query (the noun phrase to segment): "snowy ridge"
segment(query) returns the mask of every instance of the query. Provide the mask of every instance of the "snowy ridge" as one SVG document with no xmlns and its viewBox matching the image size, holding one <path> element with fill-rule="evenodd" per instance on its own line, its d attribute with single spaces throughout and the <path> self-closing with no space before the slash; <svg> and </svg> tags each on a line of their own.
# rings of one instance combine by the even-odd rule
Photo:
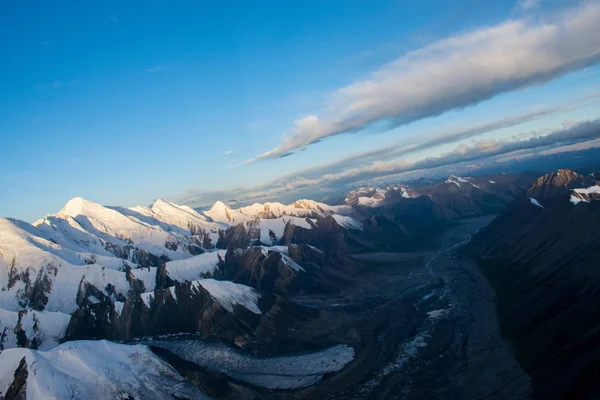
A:
<svg viewBox="0 0 600 400">
<path fill-rule="evenodd" d="M 332 206 L 310 200 L 299 200 L 289 205 L 285 205 L 277 202 L 260 204 L 256 203 L 249 206 L 233 209 L 222 202 L 218 201 L 204 214 L 213 221 L 231 226 L 249 221 L 277 219 L 283 217 L 298 217 L 298 220 L 309 218 L 324 217 L 328 215 L 337 214 L 346 215 L 352 213 L 351 207 L 345 206 Z"/>
<path fill-rule="evenodd" d="M 277 202 L 260 204 L 256 203 L 250 206 L 233 209 L 218 200 L 205 214 L 210 220 L 226 226 L 234 226 L 242 223 L 246 228 L 258 231 L 258 239 L 264 245 L 275 245 L 284 234 L 287 223 L 307 229 L 312 229 L 318 217 L 332 216 L 342 226 L 347 229 L 361 229 L 362 225 L 349 215 L 353 213 L 352 207 L 347 205 L 333 206 L 309 200 L 299 200 L 289 205 L 285 205 Z"/>
<path fill-rule="evenodd" d="M 114 288 L 116 294 L 126 295 L 130 288 L 124 272 L 96 264 L 89 264 L 75 253 L 36 234 L 37 229 L 33 226 L 17 220 L 0 219 L 0 307 L 6 310 L 17 311 L 35 306 L 28 302 L 27 292 L 33 289 L 33 284 L 46 289 L 47 300 L 45 304 L 36 306 L 43 306 L 45 310 L 71 313 L 77 308 L 76 299 L 80 284 L 89 283 L 102 290 L 110 283 Z M 65 260 L 77 261 L 79 265 L 75 265 Z"/>
<path fill-rule="evenodd" d="M 102 206 L 80 198 L 70 200 L 57 214 L 47 216 L 33 224 L 14 219 L 0 218 L 0 308 L 9 311 L 17 311 L 32 308 L 71 314 L 77 307 L 76 300 L 80 286 L 90 284 L 109 297 L 126 297 L 132 288 L 127 277 L 128 269 L 131 277 L 141 282 L 145 291 L 154 290 L 159 256 L 169 260 L 185 260 L 202 251 L 202 247 L 213 247 L 223 226 L 211 221 L 190 208 L 158 200 L 150 207 L 135 207 L 130 209 Z M 191 264 L 173 265 L 169 269 L 179 282 L 184 278 L 197 279 L 214 268 L 192 259 Z M 30 304 L 29 291 L 34 290 L 43 290 L 48 299 L 42 304 Z M 208 252 L 206 258 L 213 257 Z"/>
<path fill-rule="evenodd" d="M 172 367 L 152 353 L 145 345 L 125 345 L 104 341 L 76 341 L 66 343 L 47 351 L 41 351 L 18 348 L 4 350 L 0 355 L 0 365 L 4 373 L 0 374 L 0 393 L 6 393 L 13 379 L 14 372 L 20 363 L 25 358 L 28 375 L 26 383 L 26 399 L 33 400 L 83 398 L 93 400 L 127 398 L 179 398 L 209 399 L 205 395 L 179 375 Z"/>
<path fill-rule="evenodd" d="M 0 312 L 3 325 L 14 331 L 20 314 L 28 321 L 36 316 L 37 333 L 22 325 L 28 339 L 49 346 L 55 345 L 64 332 L 69 315 L 83 305 L 111 301 L 117 313 L 121 313 L 125 299 L 137 294 L 148 308 L 152 304 L 159 268 L 164 268 L 166 277 L 178 283 L 191 282 L 214 276 L 225 255 L 226 250 L 215 250 L 216 243 L 225 230 L 238 223 L 243 223 L 252 239 L 265 245 L 275 245 L 283 236 L 287 223 L 312 230 L 320 217 L 332 217 L 343 227 L 349 229 L 361 229 L 362 225 L 348 214 L 353 210 L 351 206 L 331 206 L 309 200 L 300 200 L 288 205 L 277 203 L 258 204 L 233 210 L 218 201 L 206 215 L 189 208 L 158 199 L 149 207 L 141 206 L 129 208 L 105 206 L 80 198 L 73 198 L 56 214 L 49 214 L 32 224 L 17 219 L 0 218 Z M 260 312 L 256 304 L 258 294 L 233 284 L 209 282 L 205 284 L 212 290 L 211 296 L 228 310 L 235 304 L 241 304 L 256 313 Z M 286 251 L 280 250 L 283 264 L 296 271 L 303 271 L 302 267 L 288 256 Z M 46 313 L 54 313 L 57 323 L 47 322 Z M 78 296 L 90 286 L 94 295 Z M 17 345 L 13 333 L 6 347 Z M 232 295 L 225 295 L 222 290 L 232 290 Z M 30 314 L 27 310 L 44 310 Z"/>
</svg>

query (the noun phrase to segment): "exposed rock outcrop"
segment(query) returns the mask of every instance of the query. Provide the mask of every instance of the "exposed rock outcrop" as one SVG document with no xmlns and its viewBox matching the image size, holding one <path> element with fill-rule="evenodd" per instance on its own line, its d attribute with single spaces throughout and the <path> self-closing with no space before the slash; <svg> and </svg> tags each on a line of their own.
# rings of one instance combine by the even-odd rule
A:
<svg viewBox="0 0 600 400">
<path fill-rule="evenodd" d="M 258 339 L 265 340 L 285 330 L 285 318 L 295 322 L 316 316 L 315 311 L 296 306 L 280 296 L 263 293 L 258 300 L 257 306 L 261 313 L 253 311 L 239 304 L 233 304 L 230 312 L 216 301 L 206 289 L 197 281 L 178 284 L 172 287 L 128 298 L 124 303 L 114 302 L 108 299 L 95 304 L 88 304 L 79 308 L 72 316 L 64 340 L 103 339 L 123 341 L 141 337 L 185 333 L 198 334 L 204 337 L 212 337 L 233 341 L 240 337 L 245 342 Z"/>
</svg>

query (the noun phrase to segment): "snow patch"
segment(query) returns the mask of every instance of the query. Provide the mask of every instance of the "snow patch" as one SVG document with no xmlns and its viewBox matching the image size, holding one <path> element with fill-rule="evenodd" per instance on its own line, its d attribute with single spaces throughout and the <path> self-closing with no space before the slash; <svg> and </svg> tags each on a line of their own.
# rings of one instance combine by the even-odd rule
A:
<svg viewBox="0 0 600 400">
<path fill-rule="evenodd" d="M 538 207 L 542 209 L 544 209 L 544 207 L 540 204 L 538 200 L 534 198 L 529 198 L 531 204 Z"/>
<path fill-rule="evenodd" d="M 299 264 L 287 255 L 282 253 L 281 255 L 282 257 L 282 262 L 287 266 L 291 268 L 296 271 L 305 271 Z"/>
<path fill-rule="evenodd" d="M 124 302 L 119 301 L 115 301 L 114 304 L 114 308 L 116 313 L 120 316 L 122 313 L 123 308 L 124 304 Z"/>
<path fill-rule="evenodd" d="M 446 314 L 449 311 L 446 309 L 436 309 L 438 310 L 433 310 L 428 312 L 428 318 L 433 319 L 439 318 L 440 317 Z"/>
<path fill-rule="evenodd" d="M 379 199 L 368 197 L 359 197 L 357 202 L 357 206 L 358 205 L 366 207 L 376 207 L 380 206 L 383 201 L 383 199 Z"/>
<path fill-rule="evenodd" d="M 169 286 L 170 293 L 172 297 L 176 302 L 177 300 L 177 296 L 176 291 L 174 286 L 170 287 Z"/>
<path fill-rule="evenodd" d="M 600 198 L 593 198 L 592 195 L 600 195 L 600 188 L 599 184 L 594 186 L 591 186 L 587 188 L 577 189 L 573 190 L 574 194 L 571 195 L 570 200 L 574 205 L 576 205 L 581 202 L 589 203 L 592 200 L 600 200 Z"/>
<path fill-rule="evenodd" d="M 153 299 L 154 299 L 154 292 L 148 292 L 146 293 L 141 293 L 140 296 L 143 302 L 146 306 L 147 308 L 151 308 L 151 304 Z"/>
<path fill-rule="evenodd" d="M 91 302 L 89 303 L 96 304 L 100 303 L 100 300 L 96 297 L 92 295 L 89 295 L 87 299 Z"/>
<path fill-rule="evenodd" d="M 351 217 L 339 215 L 333 215 L 333 217 L 338 224 L 342 227 L 347 229 L 358 230 L 362 230 L 363 228 L 362 224 L 358 221 Z"/>
<path fill-rule="evenodd" d="M 229 312 L 233 312 L 233 305 L 236 304 L 240 305 L 246 308 L 256 314 L 262 314 L 262 313 L 257 304 L 261 296 L 256 290 L 248 286 L 227 281 L 219 281 L 212 279 L 203 279 L 192 282 L 195 288 L 199 285 L 209 292 L 211 296 L 215 301 Z"/>
<path fill-rule="evenodd" d="M 175 281 L 182 283 L 188 281 L 193 281 L 214 274 L 214 273 L 218 266 L 220 259 L 224 259 L 227 250 L 219 250 L 217 251 L 210 251 L 184 260 L 170 261 L 166 263 L 166 270 L 169 277 Z"/>
</svg>

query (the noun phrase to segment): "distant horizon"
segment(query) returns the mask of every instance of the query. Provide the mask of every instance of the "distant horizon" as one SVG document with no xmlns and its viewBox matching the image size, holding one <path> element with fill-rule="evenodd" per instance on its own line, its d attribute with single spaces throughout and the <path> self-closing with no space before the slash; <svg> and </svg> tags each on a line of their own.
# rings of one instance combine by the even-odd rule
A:
<svg viewBox="0 0 600 400">
<path fill-rule="evenodd" d="M 422 179 L 428 180 L 435 184 L 440 183 L 452 175 L 470 177 L 478 177 L 505 173 L 510 174 L 517 174 L 527 172 L 535 172 L 541 175 L 560 169 L 570 169 L 582 174 L 588 174 L 600 170 L 600 148 L 590 148 L 592 149 L 557 153 L 544 162 L 540 160 L 547 156 L 533 157 L 515 162 L 508 168 L 506 164 L 483 167 L 482 169 L 449 173 L 445 175 L 441 173 L 436 175 L 415 177 L 407 180 L 378 182 L 371 185 L 353 185 L 330 192 L 325 196 L 308 196 L 295 198 L 289 201 L 281 201 L 273 199 L 262 202 L 242 202 L 231 199 L 220 199 L 203 206 L 191 207 L 198 212 L 207 211 L 218 202 L 222 202 L 228 207 L 235 209 L 255 204 L 278 203 L 288 205 L 300 200 L 310 200 L 331 205 L 341 204 L 345 196 L 349 191 L 361 188 L 377 188 L 386 186 L 407 184 L 410 188 L 410 183 Z M 76 196 L 68 200 L 57 210 L 47 212 L 43 215 L 26 222 L 33 223 L 44 218 L 44 215 L 57 213 L 69 202 L 78 198 L 107 207 L 129 207 L 143 206 L 151 208 L 159 199 L 182 207 L 190 205 L 159 197 L 145 204 L 102 204 L 93 199 L 80 196 Z M 324 198 L 337 196 L 339 201 L 329 202 Z M 540 168 L 532 168 L 532 165 L 538 165 Z M 1 217 L 14 218 L 14 216 L 0 216 Z"/>
<path fill-rule="evenodd" d="M 188 4 L 149 7 L 143 2 L 87 4 L 69 1 L 56 5 L 11 4 L 0 17 L 0 42 L 6 53 L 5 71 L 0 79 L 0 129 L 2 133 L 0 214 L 34 222 L 50 210 L 58 210 L 68 199 L 79 196 L 105 204 L 147 204 L 157 197 L 196 208 L 231 198 L 240 204 L 295 198 L 323 198 L 353 185 L 407 179 L 418 174 L 434 175 L 464 168 L 480 169 L 531 157 L 600 147 L 600 43 L 600 1 L 504 0 L 491 4 L 462 0 L 449 5 L 441 0 L 410 2 L 387 0 L 374 4 L 337 0 L 325 3 L 309 1 L 301 7 L 282 3 Z"/>
</svg>

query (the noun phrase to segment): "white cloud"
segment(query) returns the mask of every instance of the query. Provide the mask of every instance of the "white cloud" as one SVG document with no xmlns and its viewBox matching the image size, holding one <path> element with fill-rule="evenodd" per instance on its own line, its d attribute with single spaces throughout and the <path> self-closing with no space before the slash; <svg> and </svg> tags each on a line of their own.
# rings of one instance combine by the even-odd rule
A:
<svg viewBox="0 0 600 400">
<path fill-rule="evenodd" d="M 568 10 L 546 21 L 511 20 L 499 25 L 448 38 L 409 53 L 375 71 L 369 78 L 344 87 L 332 94 L 321 115 L 310 115 L 296 121 L 290 133 L 279 146 L 260 155 L 256 160 L 282 157 L 330 136 L 361 130 L 376 122 L 386 122 L 390 128 L 472 105 L 491 98 L 498 94 L 545 82 L 570 72 L 597 63 L 600 59 L 600 2 L 592 1 L 579 8 Z"/>
<path fill-rule="evenodd" d="M 549 151 L 560 146 L 566 149 L 571 148 L 580 150 L 595 146 L 600 137 L 600 119 L 576 123 L 570 122 L 550 131 L 527 133 L 503 140 L 482 139 L 470 144 L 460 143 L 454 150 L 436 157 L 425 158 L 415 162 L 408 162 L 403 160 L 375 161 L 367 165 L 352 167 L 348 164 L 338 163 L 340 168 L 329 173 L 312 175 L 314 168 L 281 177 L 268 183 L 251 187 L 237 187 L 226 190 L 210 192 L 198 190 L 189 191 L 177 201 L 194 206 L 206 205 L 217 200 L 241 203 L 263 202 L 269 200 L 287 198 L 295 198 L 304 193 L 314 193 L 323 188 L 338 188 L 348 185 L 385 177 L 395 177 L 401 174 L 430 171 L 471 162 L 485 161 L 500 156 L 519 154 L 524 157 Z"/>
<path fill-rule="evenodd" d="M 226 150 L 224 154 L 226 155 L 230 155 L 234 153 L 234 151 L 230 150 L 227 151 Z"/>
</svg>

